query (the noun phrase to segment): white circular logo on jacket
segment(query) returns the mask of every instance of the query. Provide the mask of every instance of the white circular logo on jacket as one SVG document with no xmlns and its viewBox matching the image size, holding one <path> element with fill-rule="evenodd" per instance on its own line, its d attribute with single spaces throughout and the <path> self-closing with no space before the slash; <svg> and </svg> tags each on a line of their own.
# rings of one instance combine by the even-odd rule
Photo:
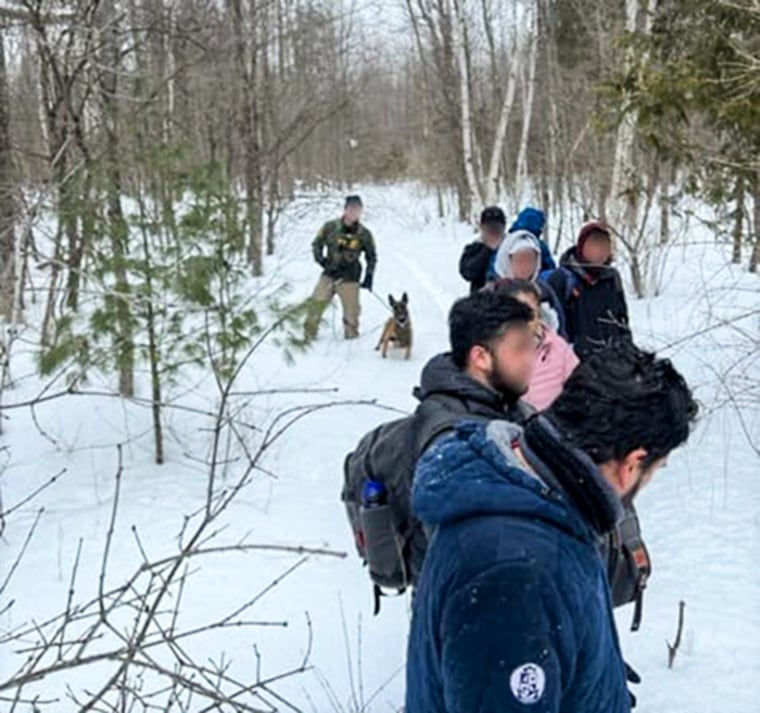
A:
<svg viewBox="0 0 760 713">
<path fill-rule="evenodd" d="M 545 689 L 546 677 L 543 669 L 538 664 L 532 663 L 526 663 L 513 670 L 510 677 L 510 688 L 515 698 L 522 704 L 529 705 L 537 703 L 542 697 Z"/>
</svg>

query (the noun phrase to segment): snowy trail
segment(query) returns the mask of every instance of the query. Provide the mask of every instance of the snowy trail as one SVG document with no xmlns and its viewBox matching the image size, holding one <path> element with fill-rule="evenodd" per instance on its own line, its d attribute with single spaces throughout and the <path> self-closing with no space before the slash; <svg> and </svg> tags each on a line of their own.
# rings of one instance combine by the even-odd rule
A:
<svg viewBox="0 0 760 713">
<path fill-rule="evenodd" d="M 373 617 L 369 581 L 356 559 L 339 497 L 343 458 L 364 432 L 395 414 L 377 406 L 338 405 L 298 422 L 269 453 L 263 474 L 239 498 L 224 518 L 225 539 L 334 548 L 348 552 L 347 559 L 310 557 L 255 606 L 255 619 L 290 622 L 288 627 L 207 633 L 196 646 L 204 658 L 218 658 L 223 651 L 238 676 L 251 676 L 254 642 L 262 656 L 263 674 L 269 675 L 301 663 L 308 641 L 307 611 L 313 628 L 312 670 L 276 688 L 301 709 L 312 711 L 398 711 L 403 700 L 403 665 L 410 612 L 408 596 L 385 599 L 380 617 Z M 760 571 L 755 557 L 760 540 L 760 487 L 757 461 L 728 408 L 707 419 L 640 499 L 641 518 L 654 561 L 654 575 L 647 594 L 643 629 L 636 635 L 626 634 L 631 612 L 619 613 L 625 654 L 645 680 L 637 693 L 640 713 L 755 713 L 760 695 Z M 55 612 L 65 603 L 69 572 L 81 537 L 84 544 L 78 591 L 95 591 L 112 501 L 116 443 L 129 431 L 115 549 L 108 578 L 114 584 L 140 560 L 130 528 L 135 525 L 152 556 L 173 549 L 183 516 L 204 502 L 205 478 L 197 459 L 205 454 L 208 420 L 178 411 L 166 412 L 169 462 L 163 467 L 152 465 L 149 410 L 110 399 L 68 398 L 39 407 L 38 420 L 57 446 L 39 434 L 27 410 L 9 412 L 2 444 L 9 446 L 9 464 L 0 481 L 5 505 L 16 502 L 63 467 L 69 471 L 37 501 L 10 519 L 0 549 L 3 572 L 11 565 L 41 504 L 47 509 L 8 591 L 18 604 L 0 616 L 2 629 Z M 246 369 L 239 390 L 338 388 L 337 394 L 274 394 L 251 400 L 243 414 L 253 422 L 264 422 L 279 410 L 305 402 L 375 400 L 381 405 L 408 412 L 415 405 L 411 392 L 427 359 L 446 347 L 446 315 L 453 300 L 467 291 L 457 272 L 458 254 L 473 234 L 465 227 L 435 218 L 435 201 L 406 186 L 366 189 L 367 221 L 378 241 L 379 263 L 374 287 L 381 299 L 408 291 L 415 336 L 414 352 L 408 363 L 397 352 L 385 361 L 373 350 L 389 311 L 368 293 L 362 293 L 362 337 L 353 343 L 340 340 L 340 316 L 337 300 L 317 343 L 290 367 L 276 348 L 266 348 Z M 261 553 L 210 557 L 194 577 L 183 602 L 182 622 L 194 625 L 235 608 L 298 562 L 293 556 Z M 716 250 L 687 262 L 674 251 L 671 284 L 663 297 L 631 305 L 635 332 L 650 346 L 674 341 L 699 326 L 698 276 L 722 259 Z M 280 254 L 267 267 L 293 285 L 292 300 L 307 298 L 318 276 L 309 251 L 310 238 L 333 209 L 327 205 L 324 212 L 286 219 L 280 239 Z M 673 349 L 674 362 L 708 395 L 712 377 L 701 360 L 721 357 L 707 341 Z M 667 669 L 665 641 L 673 637 L 679 599 L 687 601 L 685 644 L 672 671 Z M 201 408 L 212 408 L 216 398 L 210 381 L 199 376 L 185 397 Z M 713 280 L 722 284 L 747 283 L 746 301 L 756 283 L 721 266 Z M 30 379 L 8 397 L 21 401 L 39 391 L 40 383 Z M 63 677 L 41 683 L 40 691 L 65 697 Z M 12 663 L 0 659 L 0 681 Z M 756 414 L 748 413 L 751 427 L 760 432 Z M 32 372 L 31 361 L 19 373 Z"/>
</svg>

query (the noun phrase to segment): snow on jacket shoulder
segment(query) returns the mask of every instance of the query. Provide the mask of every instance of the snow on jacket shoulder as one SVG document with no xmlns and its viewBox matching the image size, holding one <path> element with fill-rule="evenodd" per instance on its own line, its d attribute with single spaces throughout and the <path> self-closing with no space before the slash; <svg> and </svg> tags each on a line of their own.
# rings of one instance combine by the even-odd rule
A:
<svg viewBox="0 0 760 713">
<path fill-rule="evenodd" d="M 523 398 L 538 411 L 542 411 L 549 407 L 561 392 L 565 382 L 578 364 L 579 360 L 569 343 L 548 326 L 544 326 L 544 336 L 542 342 L 537 351 L 536 361 L 530 382 L 528 391 Z"/>
<path fill-rule="evenodd" d="M 613 620 L 608 586 L 591 527 L 566 498 L 520 467 L 511 446 L 521 429 L 505 421 L 484 425 L 467 424 L 429 449 L 417 466 L 412 503 L 419 518 L 435 531 L 415 598 L 407 661 L 406 713 L 525 713 L 528 709 L 549 713 L 630 713 L 623 662 Z"/>
</svg>

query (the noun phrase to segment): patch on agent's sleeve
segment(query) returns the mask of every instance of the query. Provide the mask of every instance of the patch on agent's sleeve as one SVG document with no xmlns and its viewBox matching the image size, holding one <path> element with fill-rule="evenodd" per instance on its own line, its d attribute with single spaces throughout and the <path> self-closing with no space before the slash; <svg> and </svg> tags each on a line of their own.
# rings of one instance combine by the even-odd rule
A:
<svg viewBox="0 0 760 713">
<path fill-rule="evenodd" d="M 529 705 L 537 703 L 542 697 L 545 689 L 546 679 L 545 673 L 540 665 L 533 663 L 526 663 L 513 670 L 510 677 L 510 688 L 515 698 L 522 704 Z"/>
</svg>

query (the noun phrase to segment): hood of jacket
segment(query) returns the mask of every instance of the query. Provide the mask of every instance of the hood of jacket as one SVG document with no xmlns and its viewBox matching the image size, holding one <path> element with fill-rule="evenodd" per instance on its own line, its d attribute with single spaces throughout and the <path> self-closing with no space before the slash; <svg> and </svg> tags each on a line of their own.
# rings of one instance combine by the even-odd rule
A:
<svg viewBox="0 0 760 713">
<path fill-rule="evenodd" d="M 465 423 L 460 425 L 455 434 L 439 441 L 424 454 L 417 466 L 412 495 L 414 512 L 422 522 L 431 527 L 441 526 L 476 516 L 500 514 L 544 521 L 581 540 L 595 542 L 593 531 L 576 510 L 570 506 L 559 491 L 550 487 L 545 480 L 529 472 L 513 451 L 513 444 L 520 439 L 522 432 L 519 426 L 505 421 L 495 421 L 488 424 Z"/>
<path fill-rule="evenodd" d="M 570 270 L 577 275 L 580 279 L 589 284 L 593 284 L 602 279 L 614 278 L 614 274 L 612 266 L 612 257 L 603 265 L 594 265 L 584 262 L 579 256 L 577 246 L 572 246 L 563 253 L 560 260 L 560 266 Z"/>
<path fill-rule="evenodd" d="M 622 502 L 590 459 L 582 453 L 567 446 L 549 420 L 542 415 L 528 421 L 527 432 L 515 424 L 504 421 L 494 421 L 487 424 L 464 423 L 459 426 L 455 434 L 438 442 L 424 454 L 417 465 L 412 496 L 414 511 L 422 522 L 433 527 L 480 515 L 499 514 L 537 519 L 548 523 L 579 539 L 595 542 L 598 536 L 613 530 L 623 513 Z M 518 444 L 530 468 L 518 458 L 513 447 Z M 541 456 L 536 455 L 539 443 Z"/>
<path fill-rule="evenodd" d="M 532 233 L 526 230 L 519 230 L 506 235 L 498 250 L 495 261 L 495 271 L 498 277 L 503 278 L 510 279 L 514 278 L 510 257 L 516 253 L 524 251 L 530 251 L 534 252 L 537 258 L 535 271 L 529 280 L 536 281 L 541 270 L 541 248 L 537 239 Z"/>
<path fill-rule="evenodd" d="M 516 219 L 509 228 L 510 233 L 523 230 L 528 231 L 538 238 L 541 236 L 546 222 L 545 213 L 538 209 L 531 207 L 525 207 L 518 215 Z"/>
</svg>

